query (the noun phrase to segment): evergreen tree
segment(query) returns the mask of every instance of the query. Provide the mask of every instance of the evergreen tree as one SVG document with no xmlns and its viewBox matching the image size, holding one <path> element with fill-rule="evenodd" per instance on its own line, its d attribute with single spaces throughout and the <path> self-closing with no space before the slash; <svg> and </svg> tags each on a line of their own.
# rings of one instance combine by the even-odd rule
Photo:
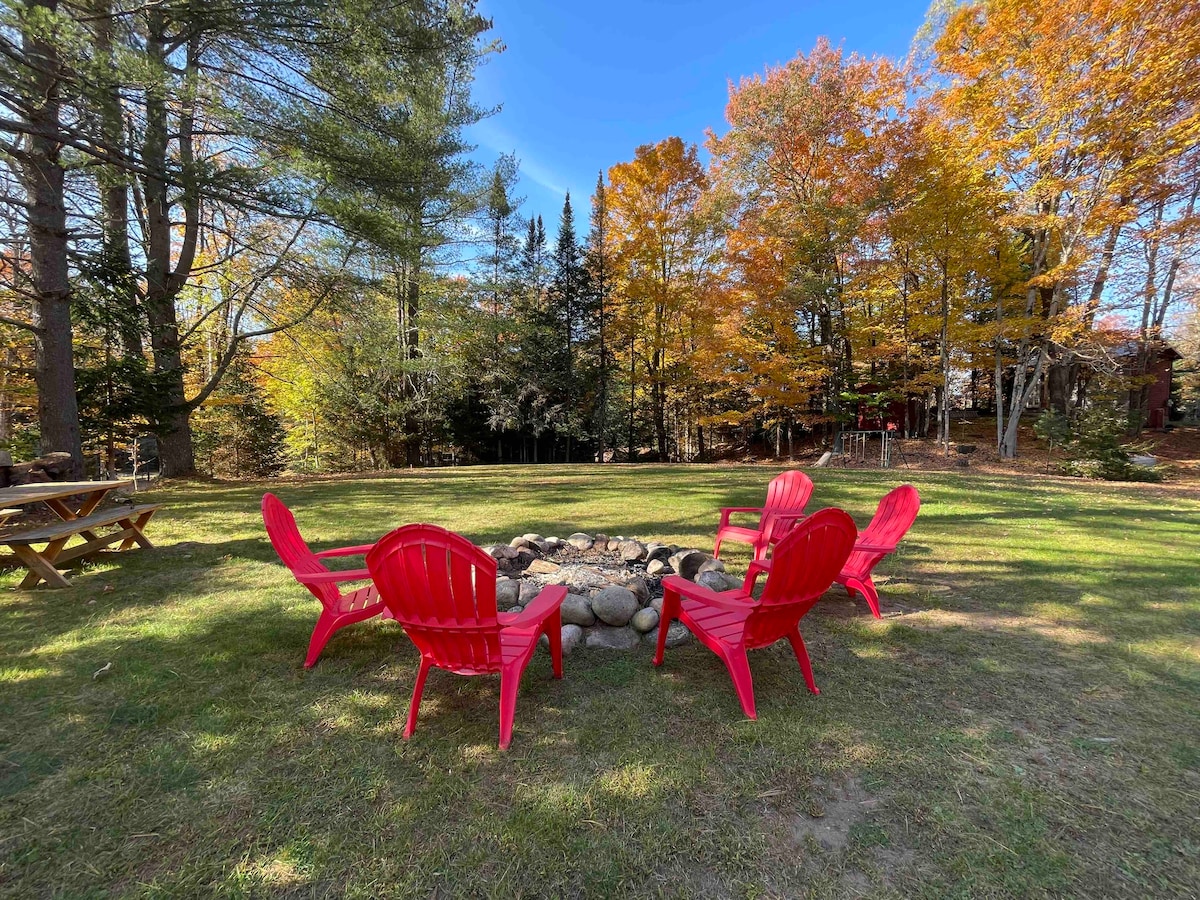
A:
<svg viewBox="0 0 1200 900">
<path fill-rule="evenodd" d="M 595 320 L 596 353 L 595 364 L 598 386 L 593 432 L 597 446 L 597 459 L 603 463 L 609 442 L 610 349 L 608 345 L 610 316 L 608 307 L 611 272 L 608 243 L 609 237 L 609 217 L 604 176 L 602 171 L 598 176 L 591 207 L 590 228 L 584 255 L 588 303 Z"/>
<path fill-rule="evenodd" d="M 586 438 L 589 418 L 586 396 L 583 357 L 592 336 L 591 314 L 586 281 L 586 272 L 575 232 L 573 211 L 569 193 L 565 196 L 553 258 L 553 275 L 548 297 L 548 318 L 560 341 L 553 359 L 553 373 L 557 395 L 563 411 L 561 430 L 565 443 L 565 458 L 569 463 L 573 457 L 573 442 Z"/>
</svg>

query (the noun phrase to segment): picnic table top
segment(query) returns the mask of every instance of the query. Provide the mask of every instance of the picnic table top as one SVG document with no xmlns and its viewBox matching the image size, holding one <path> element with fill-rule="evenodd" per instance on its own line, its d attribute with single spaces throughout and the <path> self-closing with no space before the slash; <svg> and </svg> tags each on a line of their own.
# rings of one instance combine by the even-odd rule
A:
<svg viewBox="0 0 1200 900">
<path fill-rule="evenodd" d="M 23 504 L 58 499 L 80 494 L 90 494 L 98 492 L 104 492 L 133 485 L 132 479 L 120 480 L 61 482 L 21 485 L 0 489 L 0 505 L 6 506 L 16 504 Z"/>
</svg>

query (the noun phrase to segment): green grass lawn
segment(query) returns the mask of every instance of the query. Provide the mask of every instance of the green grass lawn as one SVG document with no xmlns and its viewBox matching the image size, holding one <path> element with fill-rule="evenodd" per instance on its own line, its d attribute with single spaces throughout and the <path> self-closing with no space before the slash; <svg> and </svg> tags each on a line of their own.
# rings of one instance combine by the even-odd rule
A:
<svg viewBox="0 0 1200 900">
<path fill-rule="evenodd" d="M 577 649 L 557 682 L 541 650 L 523 680 L 512 750 L 497 751 L 498 680 L 432 672 L 415 738 L 400 741 L 417 655 L 395 624 L 376 620 L 340 632 L 312 671 L 301 665 L 318 606 L 273 557 L 257 512 L 263 485 L 182 485 L 153 495 L 168 505 L 148 530 L 158 546 L 79 572 L 70 590 L 15 592 L 16 574 L 4 575 L 0 604 L 0 894 L 7 896 L 779 896 L 1195 896 L 1200 874 L 1200 501 L 1195 494 L 1058 480 L 819 470 L 812 507 L 842 505 L 864 526 L 883 490 L 907 476 L 922 490 L 923 511 L 900 554 L 881 565 L 883 602 L 901 613 L 879 621 L 835 593 L 802 623 L 822 695 L 809 695 L 786 642 L 751 655 L 760 719 L 745 720 L 720 660 L 697 644 L 668 652 L 664 668 L 653 669 L 648 645 L 630 654 Z M 718 506 L 756 503 L 774 469 L 728 467 L 498 467 L 273 484 L 317 548 L 367 541 L 406 521 L 434 521 L 483 542 L 529 531 L 563 535 L 580 528 L 710 547 Z"/>
</svg>

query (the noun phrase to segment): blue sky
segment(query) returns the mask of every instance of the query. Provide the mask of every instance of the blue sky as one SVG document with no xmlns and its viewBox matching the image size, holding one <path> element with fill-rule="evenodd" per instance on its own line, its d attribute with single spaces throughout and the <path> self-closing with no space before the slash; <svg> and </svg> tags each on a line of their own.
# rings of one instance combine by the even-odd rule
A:
<svg viewBox="0 0 1200 900">
<path fill-rule="evenodd" d="M 556 230 L 564 192 L 570 190 L 581 232 L 585 231 L 588 202 L 599 171 L 632 158 L 636 146 L 676 135 L 690 143 L 702 144 L 706 127 L 722 132 L 729 83 L 808 51 L 822 34 L 846 50 L 866 55 L 904 56 L 924 18 L 929 0 L 842 0 L 838 2 L 765 2 L 754 0 L 578 3 L 543 0 L 481 0 L 480 12 L 494 19 L 494 34 L 508 46 L 478 71 L 475 95 L 480 105 L 502 105 L 502 111 L 467 132 L 483 162 L 503 152 L 516 152 L 523 172 L 517 195 L 526 197 L 522 215 L 543 215 L 551 239 Z"/>
</svg>

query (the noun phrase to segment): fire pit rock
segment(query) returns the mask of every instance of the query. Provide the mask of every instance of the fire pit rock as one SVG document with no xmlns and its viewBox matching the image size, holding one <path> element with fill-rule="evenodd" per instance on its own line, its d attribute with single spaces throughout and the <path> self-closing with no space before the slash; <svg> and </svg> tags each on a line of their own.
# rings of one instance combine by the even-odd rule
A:
<svg viewBox="0 0 1200 900">
<path fill-rule="evenodd" d="M 564 540 L 532 533 L 515 536 L 509 542 L 486 545 L 483 549 L 497 560 L 497 607 L 503 611 L 526 607 L 546 585 L 566 585 L 569 592 L 561 607 L 563 647 L 565 654 L 580 646 L 597 650 L 632 650 L 644 641 L 651 644 L 656 639 L 662 604 L 662 577 L 677 573 L 717 590 L 725 590 L 740 583 L 723 573 L 723 565 L 704 551 L 600 533 L 575 532 Z M 685 626 L 674 622 L 669 629 L 667 645 L 673 647 L 692 639 Z"/>
</svg>

